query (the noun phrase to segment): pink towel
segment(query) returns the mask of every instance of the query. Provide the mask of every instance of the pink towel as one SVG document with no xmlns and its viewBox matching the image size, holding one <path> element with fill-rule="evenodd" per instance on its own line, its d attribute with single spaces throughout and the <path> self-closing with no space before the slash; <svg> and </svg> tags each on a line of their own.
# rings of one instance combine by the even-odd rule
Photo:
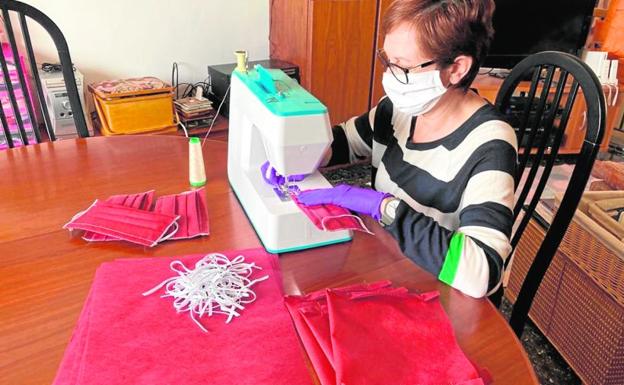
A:
<svg viewBox="0 0 624 385">
<path fill-rule="evenodd" d="M 166 258 L 127 259 L 104 263 L 98 270 L 81 316 L 54 383 L 58 385 L 83 384 L 247 384 L 312 384 L 311 378 L 290 319 L 284 307 L 279 266 L 276 256 L 266 253 L 263 248 L 223 253 L 231 259 L 244 254 L 246 262 L 254 262 L 261 267 L 252 277 L 269 274 L 269 279 L 253 286 L 258 300 L 247 305 L 241 315 L 226 325 L 224 316 L 205 317 L 200 321 L 210 332 L 202 332 L 190 319 L 188 313 L 175 314 L 171 298 L 160 298 L 157 294 L 145 297 L 141 294 L 173 274 L 168 265 L 172 260 L 179 259 L 187 266 L 191 266 L 204 255 Z"/>
</svg>

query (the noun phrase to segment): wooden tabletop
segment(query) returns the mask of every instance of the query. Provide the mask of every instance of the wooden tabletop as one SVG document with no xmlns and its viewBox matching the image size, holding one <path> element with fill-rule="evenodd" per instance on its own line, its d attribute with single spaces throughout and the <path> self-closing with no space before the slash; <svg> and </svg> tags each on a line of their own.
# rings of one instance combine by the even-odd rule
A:
<svg viewBox="0 0 624 385">
<path fill-rule="evenodd" d="M 157 195 L 172 194 L 188 190 L 188 145 L 184 138 L 165 136 L 128 136 L 124 137 L 101 137 L 44 143 L 0 152 L 0 384 L 50 384 L 53 379 L 97 268 L 102 262 L 122 257 L 168 256 L 257 247 L 261 245 L 228 184 L 226 172 L 227 142 L 207 141 L 204 150 L 207 179 L 207 197 L 211 235 L 193 240 L 169 241 L 150 249 L 122 242 L 89 243 L 61 228 L 73 215 L 89 206 L 95 198 L 104 199 L 111 195 L 156 190 Z M 402 256 L 393 239 L 371 219 L 366 222 L 377 236 L 357 232 L 352 242 L 280 256 L 285 291 L 290 294 L 360 282 L 387 279 L 416 290 L 440 290 L 442 303 L 452 322 L 460 345 L 472 360 L 492 373 L 495 384 L 538 384 L 537 379 L 522 347 L 501 315 L 488 301 L 469 298 L 443 284 Z"/>
</svg>

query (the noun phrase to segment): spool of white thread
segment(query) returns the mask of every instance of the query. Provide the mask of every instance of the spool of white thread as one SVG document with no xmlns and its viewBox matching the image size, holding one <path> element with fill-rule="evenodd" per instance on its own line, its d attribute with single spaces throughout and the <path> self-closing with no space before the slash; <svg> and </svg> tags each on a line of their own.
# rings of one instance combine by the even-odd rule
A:
<svg viewBox="0 0 624 385">
<path fill-rule="evenodd" d="M 206 180 L 205 169 L 202 152 L 201 144 L 199 138 L 195 137 L 191 137 L 189 141 L 189 181 L 191 186 L 196 187 L 200 187 L 206 184 Z"/>
<path fill-rule="evenodd" d="M 247 72 L 247 64 L 248 56 L 247 51 L 243 50 L 239 50 L 234 52 L 237 59 L 237 65 L 236 69 L 240 72 L 245 73 Z"/>
</svg>

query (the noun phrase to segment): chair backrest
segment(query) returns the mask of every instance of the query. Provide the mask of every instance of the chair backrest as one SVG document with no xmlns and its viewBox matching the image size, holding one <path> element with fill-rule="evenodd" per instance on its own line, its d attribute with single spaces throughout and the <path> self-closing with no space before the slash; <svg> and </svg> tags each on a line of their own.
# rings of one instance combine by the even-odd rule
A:
<svg viewBox="0 0 624 385">
<path fill-rule="evenodd" d="M 79 137 L 85 137 L 89 136 L 79 96 L 68 46 L 63 34 L 54 22 L 36 8 L 18 1 L 8 0 L 0 0 L 0 7 L 4 24 L 4 34 L 11 51 L 4 51 L 5 41 L 0 52 L 0 64 L 3 82 L 11 106 L 0 107 L 0 120 L 3 130 L 0 134 L 10 148 L 15 147 L 14 138 L 11 132 L 11 126 L 17 126 L 17 135 L 22 144 L 26 145 L 34 141 L 38 143 L 41 139 L 39 128 L 32 101 L 28 93 L 28 87 L 21 60 L 11 19 L 13 13 L 18 20 L 24 44 L 26 57 L 34 80 L 34 87 L 36 92 L 48 137 L 52 140 L 56 139 L 47 108 L 45 103 L 46 97 L 43 93 L 41 81 L 38 72 L 27 22 L 28 18 L 38 23 L 48 33 L 55 45 L 59 58 L 71 108 L 74 112 L 73 117 Z M 16 124 L 10 124 L 4 111 L 11 111 Z M 26 128 L 31 129 L 34 136 L 29 139 Z M 11 75 L 15 70 L 18 79 L 11 80 Z M 26 108 L 21 111 L 19 106 L 21 99 Z"/>
<path fill-rule="evenodd" d="M 600 81 L 589 67 L 575 56 L 563 52 L 546 51 L 529 56 L 515 66 L 503 83 L 497 95 L 496 106 L 509 117 L 517 132 L 519 147 L 519 166 L 516 178 L 517 200 L 514 209 L 514 220 L 523 212 L 522 218 L 512 237 L 512 248 L 516 247 L 541 197 L 558 154 L 575 100 L 579 94 L 584 98 L 586 109 L 586 120 L 585 137 L 580 151 L 575 158 L 575 163 L 571 177 L 558 209 L 552 220 L 523 284 L 514 305 L 510 322 L 517 335 L 521 335 L 534 297 L 573 216 L 587 182 L 605 130 L 605 100 Z M 518 88 L 527 77 L 531 79 L 528 91 L 519 92 Z M 540 165 L 543 173 L 537 177 Z"/>
</svg>

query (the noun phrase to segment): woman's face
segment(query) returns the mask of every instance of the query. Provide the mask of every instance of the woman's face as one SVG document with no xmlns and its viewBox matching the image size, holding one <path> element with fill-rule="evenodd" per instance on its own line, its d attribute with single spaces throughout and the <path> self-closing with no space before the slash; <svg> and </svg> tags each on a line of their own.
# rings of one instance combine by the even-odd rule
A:
<svg viewBox="0 0 624 385">
<path fill-rule="evenodd" d="M 422 50 L 420 42 L 427 37 L 418 35 L 416 31 L 407 23 L 402 23 L 386 34 L 384 42 L 383 49 L 390 63 L 392 63 L 407 69 L 414 69 L 410 71 L 414 73 L 423 72 L 439 69 L 442 83 L 447 86 L 449 85 L 449 74 L 447 69 L 442 69 L 436 64 L 420 68 L 413 68 L 435 59 Z"/>
<path fill-rule="evenodd" d="M 408 23 L 401 23 L 390 32 L 386 34 L 383 47 L 385 54 L 390 62 L 404 68 L 412 68 L 429 61 L 435 59 L 424 53 L 420 46 L 420 36 L 417 35 L 415 30 Z M 411 72 L 418 72 L 431 70 L 436 68 L 436 64 L 423 68 L 415 69 Z"/>
</svg>

